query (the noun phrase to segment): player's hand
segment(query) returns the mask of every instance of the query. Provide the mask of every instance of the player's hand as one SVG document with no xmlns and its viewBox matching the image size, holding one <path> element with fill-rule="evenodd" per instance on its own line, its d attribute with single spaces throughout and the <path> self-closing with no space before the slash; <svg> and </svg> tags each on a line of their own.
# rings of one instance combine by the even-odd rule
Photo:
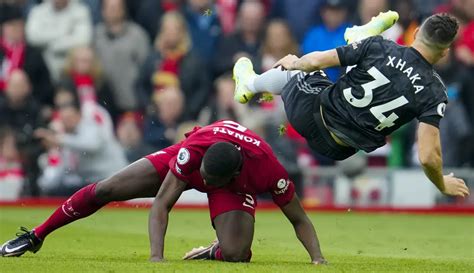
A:
<svg viewBox="0 0 474 273">
<path fill-rule="evenodd" d="M 447 195 L 454 196 L 465 197 L 469 195 L 469 190 L 465 183 L 462 179 L 455 177 L 454 177 L 453 173 L 448 174 L 450 175 L 446 175 L 442 178 L 444 178 L 444 184 L 445 188 L 443 192 L 443 193 Z"/>
<path fill-rule="evenodd" d="M 323 258 L 320 258 L 316 260 L 313 260 L 311 263 L 315 265 L 328 265 L 328 261 Z"/>
<path fill-rule="evenodd" d="M 39 128 L 34 131 L 34 136 L 37 138 L 41 139 L 42 142 L 45 147 L 49 149 L 50 148 L 54 148 L 59 146 L 59 140 L 55 132 L 49 129 Z"/>
<path fill-rule="evenodd" d="M 151 262 L 163 262 L 166 260 L 162 257 L 154 256 L 151 256 L 149 260 Z"/>
<path fill-rule="evenodd" d="M 279 60 L 273 67 L 274 68 L 281 67 L 282 70 L 295 70 L 297 69 L 294 65 L 295 62 L 300 59 L 296 56 L 291 54 L 288 54 L 288 55 Z"/>
</svg>

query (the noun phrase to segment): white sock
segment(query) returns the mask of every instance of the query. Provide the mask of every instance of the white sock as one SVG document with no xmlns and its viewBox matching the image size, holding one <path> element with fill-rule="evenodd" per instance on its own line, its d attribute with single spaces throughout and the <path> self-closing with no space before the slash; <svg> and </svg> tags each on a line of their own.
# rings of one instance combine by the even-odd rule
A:
<svg viewBox="0 0 474 273">
<path fill-rule="evenodd" d="M 297 74 L 301 72 L 297 70 L 293 71 L 284 71 L 279 68 L 273 68 L 259 75 L 257 75 L 253 78 L 249 79 L 249 82 L 246 83 L 246 87 L 252 92 L 254 93 L 269 92 L 277 95 L 281 94 L 283 88 L 290 79 Z"/>
</svg>

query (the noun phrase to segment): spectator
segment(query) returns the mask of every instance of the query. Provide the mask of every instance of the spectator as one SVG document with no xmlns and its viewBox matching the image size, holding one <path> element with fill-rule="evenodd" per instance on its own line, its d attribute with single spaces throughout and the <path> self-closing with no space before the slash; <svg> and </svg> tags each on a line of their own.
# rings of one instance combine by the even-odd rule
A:
<svg viewBox="0 0 474 273">
<path fill-rule="evenodd" d="M 140 2 L 135 20 L 145 31 L 147 33 L 150 40 L 153 40 L 156 36 L 158 32 L 159 23 L 164 13 L 171 11 L 177 11 L 180 7 L 181 0 L 144 0 L 136 1 L 133 2 Z"/>
<path fill-rule="evenodd" d="M 262 66 L 262 70 L 265 71 L 273 67 L 274 64 L 280 59 L 289 54 L 299 55 L 299 51 L 297 42 L 296 42 L 288 25 L 285 21 L 281 20 L 273 20 L 268 24 L 262 46 L 262 60 L 261 62 Z"/>
<path fill-rule="evenodd" d="M 212 0 L 187 0 L 188 4 L 183 8 L 183 13 L 187 21 L 190 34 L 192 39 L 193 49 L 201 55 L 205 61 L 210 60 L 215 50 L 217 42 L 220 37 L 222 32 L 218 16 Z"/>
<path fill-rule="evenodd" d="M 37 159 L 41 151 L 39 144 L 33 138 L 33 131 L 40 126 L 42 122 L 41 109 L 38 102 L 31 96 L 31 86 L 27 74 L 21 70 L 16 70 L 10 74 L 6 89 L 5 96 L 0 96 L 0 126 L 8 126 L 14 131 L 16 140 L 24 166 L 30 187 L 31 192 L 27 193 L 36 194 L 36 188 L 35 183 L 38 172 Z"/>
<path fill-rule="evenodd" d="M 142 66 L 149 52 L 149 41 L 144 31 L 136 24 L 130 21 L 126 20 L 126 13 L 124 4 L 124 0 L 103 0 L 103 14 L 104 22 L 98 25 L 95 32 L 95 46 L 97 54 L 104 68 L 104 79 L 111 88 L 112 96 L 117 108 L 118 112 L 122 113 L 131 110 L 136 110 L 138 107 L 138 101 L 135 90 L 135 83 L 138 77 L 139 70 Z"/>
<path fill-rule="evenodd" d="M 467 109 L 461 100 L 461 94 L 469 92 L 473 92 L 469 77 L 469 71 L 458 62 L 454 57 L 451 51 L 448 55 L 438 62 L 435 68 L 443 79 L 446 86 L 449 103 L 443 118 L 440 123 L 441 142 L 443 150 L 443 162 L 445 166 L 452 167 L 456 167 L 467 166 L 469 161 L 474 157 L 474 146 L 471 141 L 474 135 L 474 129 L 471 124 Z"/>
<path fill-rule="evenodd" d="M 273 67 L 274 64 L 280 59 L 289 54 L 299 55 L 299 50 L 298 45 L 292 34 L 288 25 L 286 22 L 280 19 L 273 19 L 267 26 L 261 49 L 261 68 L 263 72 Z M 273 115 L 285 116 L 281 99 L 277 96 L 275 99 L 269 102 L 261 102 L 260 105 L 262 109 L 269 113 L 261 113 L 268 115 L 268 114 Z M 283 111 L 283 113 L 279 113 L 279 109 Z M 278 128 L 279 124 L 273 124 Z M 278 122 L 282 122 L 281 118 Z"/>
<path fill-rule="evenodd" d="M 391 28 L 386 32 L 391 32 L 395 36 L 393 40 L 394 40 L 399 44 L 409 46 L 411 45 L 414 39 L 416 30 L 419 26 L 419 16 L 416 11 L 413 0 L 401 0 L 395 2 L 394 7 L 395 11 L 397 11 L 400 17 L 397 23 Z M 389 34 L 384 35 L 386 38 L 392 38 L 387 35 L 392 35 L 388 33 Z"/>
<path fill-rule="evenodd" d="M 323 23 L 312 28 L 309 31 L 306 35 L 301 46 L 302 53 L 306 54 L 313 51 L 322 51 L 334 48 L 346 44 L 344 37 L 344 32 L 349 25 L 347 17 L 348 13 L 346 0 L 326 0 L 321 9 L 321 15 Z M 333 81 L 337 80 L 340 74 L 340 68 L 329 68 L 324 70 L 329 78 Z"/>
<path fill-rule="evenodd" d="M 160 150 L 173 144 L 176 137 L 177 129 L 179 125 L 179 121 L 183 111 L 184 101 L 182 91 L 172 87 L 168 87 L 156 93 L 153 99 L 155 111 L 146 118 L 144 128 L 144 140 L 156 150 Z"/>
<path fill-rule="evenodd" d="M 12 201 L 17 200 L 20 196 L 24 185 L 25 175 L 21 161 L 20 155 L 13 130 L 7 127 L 2 127 L 0 130 L 0 200 L 7 200 Z"/>
<path fill-rule="evenodd" d="M 76 158 L 77 162 L 77 173 L 82 179 L 82 185 L 76 185 L 80 187 L 87 183 L 93 183 L 109 176 L 127 164 L 127 162 L 123 151 L 115 137 L 112 128 L 107 126 L 103 126 L 100 121 L 82 116 L 78 99 L 74 99 L 72 103 L 66 103 L 62 105 L 57 105 L 59 115 L 58 116 L 64 131 L 59 133 L 49 129 L 40 128 L 35 131 L 35 136 L 42 140 L 42 143 L 50 150 L 58 149 L 70 151 Z"/>
<path fill-rule="evenodd" d="M 8 125 L 17 133 L 16 138 L 21 146 L 30 142 L 33 131 L 40 123 L 40 116 L 37 114 L 40 113 L 40 107 L 37 101 L 31 96 L 31 85 L 27 74 L 21 70 L 15 70 L 10 76 L 7 85 L 5 97 L 0 97 L 0 125 Z"/>
<path fill-rule="evenodd" d="M 41 0 L 0 0 L 0 9 L 3 8 L 9 8 L 5 6 L 13 6 L 19 9 L 22 15 L 22 16 L 26 16 L 34 6 L 38 4 Z"/>
<path fill-rule="evenodd" d="M 449 1 L 444 1 L 444 3 L 436 7 L 434 13 L 449 13 L 456 17 L 459 21 L 461 25 L 465 25 L 474 19 L 474 1 L 470 0 L 447 0 Z M 422 1 L 425 2 L 427 1 Z"/>
<path fill-rule="evenodd" d="M 88 8 L 92 22 L 94 26 L 98 24 L 98 23 L 102 21 L 101 10 L 101 4 L 102 0 L 81 0 L 82 3 Z"/>
<path fill-rule="evenodd" d="M 455 49 L 456 53 L 456 57 L 464 64 L 469 66 L 474 67 L 474 20 L 473 20 L 463 28 L 459 37 L 459 40 Z"/>
<path fill-rule="evenodd" d="M 399 12 L 400 17 L 399 22 L 381 34 L 384 38 L 396 41 L 398 40 L 405 45 L 411 44 L 412 37 L 410 37 L 415 29 L 413 28 L 412 21 L 416 19 L 417 12 L 412 3 L 404 0 L 392 1 L 395 10 Z M 389 0 L 360 0 L 357 7 L 358 15 L 353 21 L 355 21 L 357 25 L 367 24 L 373 17 L 377 16 L 381 12 L 388 11 L 390 4 Z M 401 39 L 407 39 L 405 41 Z M 410 10 L 406 9 L 410 8 Z"/>
<path fill-rule="evenodd" d="M 0 43 L 0 92 L 5 91 L 7 81 L 11 73 L 17 69 L 23 69 L 30 79 L 33 90 L 32 94 L 40 103 L 45 104 L 52 105 L 53 90 L 51 85 L 49 72 L 46 66 L 40 50 L 31 46 L 25 41 L 24 26 L 24 21 L 20 10 L 12 6 L 3 6 L 0 15 L 1 32 Z"/>
<path fill-rule="evenodd" d="M 28 17 L 26 28 L 27 39 L 31 44 L 42 48 L 45 59 L 53 79 L 57 81 L 59 79 L 60 73 L 62 67 L 68 51 L 73 48 L 82 45 L 86 45 L 90 43 L 92 36 L 92 24 L 88 10 L 82 3 L 76 0 L 53 0 L 47 1 L 34 7 L 31 11 Z"/>
<path fill-rule="evenodd" d="M 148 154 L 152 153 L 154 149 L 143 141 L 143 135 L 142 131 L 143 123 L 143 116 L 140 114 L 132 112 L 127 112 L 122 115 L 118 122 L 117 129 L 117 136 L 120 143 L 125 152 L 128 162 L 131 163 L 135 161 Z"/>
<path fill-rule="evenodd" d="M 265 15 L 264 5 L 257 1 L 245 1 L 240 8 L 237 21 L 238 24 L 237 31 L 229 36 L 223 38 L 219 43 L 216 54 L 214 57 L 214 72 L 216 77 L 232 71 L 233 64 L 239 57 L 246 56 L 253 60 L 257 71 L 260 65 L 256 63 L 258 56 L 259 50 L 261 46 L 261 37 L 264 29 Z"/>
<path fill-rule="evenodd" d="M 288 22 L 289 25 L 294 36 L 298 41 L 302 41 L 306 32 L 313 26 L 321 23 L 321 19 L 319 15 L 319 9 L 321 4 L 324 0 L 299 0 L 296 4 L 294 0 L 274 0 L 272 5 L 271 16 L 275 18 L 279 18 L 283 19 Z"/>
<path fill-rule="evenodd" d="M 458 40 L 455 46 L 456 58 L 466 65 L 470 66 L 474 66 L 474 0 L 450 0 L 448 2 L 438 6 L 435 10 L 436 13 L 444 12 L 449 13 L 455 16 L 458 20 L 460 24 L 460 28 L 458 32 Z"/>
<path fill-rule="evenodd" d="M 359 17 L 357 23 L 358 25 L 362 25 L 368 23 L 371 19 L 373 17 L 377 16 L 380 12 L 384 12 L 388 10 L 389 8 L 389 4 L 388 0 L 360 0 L 358 4 L 358 10 L 357 10 Z"/>
<path fill-rule="evenodd" d="M 79 47 L 70 51 L 65 64 L 65 67 L 60 79 L 60 85 L 66 89 L 75 91 L 78 94 L 81 104 L 88 102 L 96 102 L 108 110 L 112 117 L 116 117 L 117 113 L 114 99 L 103 76 L 101 67 L 97 59 L 93 50 L 89 47 Z"/>
<path fill-rule="evenodd" d="M 244 120 L 247 115 L 248 118 L 248 107 L 249 106 L 237 103 L 233 98 L 235 88 L 235 84 L 230 75 L 224 75 L 215 80 L 216 95 L 211 106 L 209 114 L 209 120 L 205 123 L 211 123 L 217 121 L 217 120 L 228 119 L 236 121 L 242 124 L 247 127 L 250 124 L 245 124 L 246 122 Z"/>
<path fill-rule="evenodd" d="M 447 107 L 444 118 L 440 121 L 440 133 L 442 142 L 441 142 L 444 153 L 443 156 L 443 162 L 445 167 L 458 167 L 467 166 L 468 162 L 473 156 L 472 146 L 471 142 L 473 137 L 473 132 L 469 122 L 466 109 L 459 99 L 459 90 L 457 90 L 455 86 L 449 86 L 448 91 L 449 107 Z"/>
<path fill-rule="evenodd" d="M 170 86 L 182 90 L 184 94 L 184 110 L 182 120 L 195 120 L 204 106 L 206 105 L 211 87 L 207 70 L 203 69 L 204 65 L 198 54 L 191 50 L 191 41 L 184 18 L 178 12 L 169 12 L 164 15 L 162 19 L 161 29 L 155 40 L 153 52 L 148 57 L 140 74 L 138 82 L 138 88 L 141 99 L 142 105 L 147 105 L 153 93 Z"/>
<path fill-rule="evenodd" d="M 219 19 L 223 34 L 228 35 L 234 32 L 236 23 L 237 13 L 239 6 L 242 2 L 242 0 L 215 0 L 215 4 L 218 10 L 217 15 Z"/>
</svg>

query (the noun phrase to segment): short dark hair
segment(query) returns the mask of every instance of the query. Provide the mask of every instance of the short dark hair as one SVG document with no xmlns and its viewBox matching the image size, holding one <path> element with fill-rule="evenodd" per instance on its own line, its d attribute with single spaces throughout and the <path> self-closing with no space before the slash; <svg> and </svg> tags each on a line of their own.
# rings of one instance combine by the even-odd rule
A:
<svg viewBox="0 0 474 273">
<path fill-rule="evenodd" d="M 4 24 L 15 20 L 24 20 L 23 14 L 21 10 L 17 6 L 13 4 L 1 3 L 0 6 L 0 24 Z"/>
<path fill-rule="evenodd" d="M 232 143 L 226 142 L 218 142 L 211 145 L 205 153 L 203 159 L 204 169 L 207 174 L 218 177 L 228 177 L 232 175 L 238 168 L 242 160 L 242 156 L 239 150 Z"/>
<path fill-rule="evenodd" d="M 61 86 L 59 86 L 59 87 L 55 94 L 56 95 L 60 93 L 66 93 L 70 95 L 71 95 L 71 101 L 61 105 L 55 105 L 57 109 L 73 108 L 79 112 L 81 111 L 81 105 L 79 96 L 76 92 Z"/>
<path fill-rule="evenodd" d="M 456 36 L 457 32 L 459 28 L 459 24 L 456 18 L 446 13 L 442 13 L 438 14 L 435 14 L 427 18 L 423 23 L 421 27 L 421 31 L 424 39 L 430 46 L 436 47 L 440 49 L 448 48 L 454 40 Z"/>
</svg>

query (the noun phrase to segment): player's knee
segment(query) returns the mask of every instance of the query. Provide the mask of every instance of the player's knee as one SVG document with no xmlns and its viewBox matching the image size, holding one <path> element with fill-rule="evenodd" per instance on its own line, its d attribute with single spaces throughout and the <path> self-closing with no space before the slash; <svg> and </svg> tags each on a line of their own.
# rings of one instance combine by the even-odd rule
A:
<svg viewBox="0 0 474 273">
<path fill-rule="evenodd" d="M 115 193 L 114 184 L 111 180 L 114 178 L 108 178 L 97 183 L 95 190 L 95 194 L 96 198 L 97 199 L 104 202 L 108 202 L 115 201 L 114 198 L 114 191 Z"/>
<path fill-rule="evenodd" d="M 247 249 L 227 248 L 229 249 L 221 248 L 222 254 L 224 261 L 231 262 L 248 262 L 249 260 L 250 255 L 250 251 Z"/>
</svg>

